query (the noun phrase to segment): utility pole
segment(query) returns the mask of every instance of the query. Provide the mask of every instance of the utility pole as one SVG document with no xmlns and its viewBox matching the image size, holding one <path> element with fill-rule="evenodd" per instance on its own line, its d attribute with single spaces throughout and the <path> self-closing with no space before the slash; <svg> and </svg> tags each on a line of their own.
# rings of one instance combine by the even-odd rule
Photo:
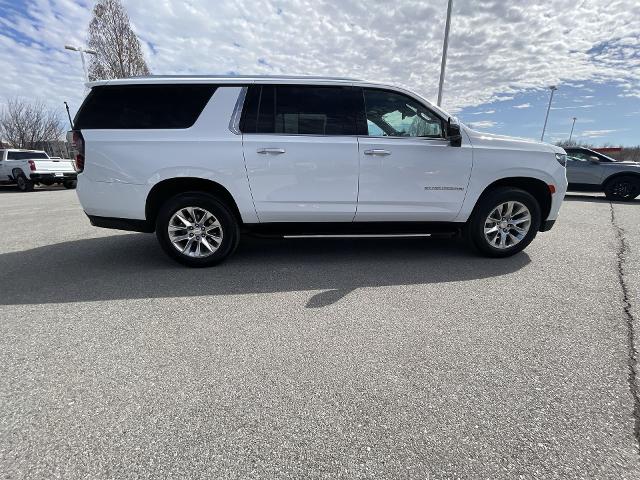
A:
<svg viewBox="0 0 640 480">
<path fill-rule="evenodd" d="M 89 83 L 88 73 L 87 69 L 84 55 L 85 53 L 93 55 L 98 55 L 94 50 L 85 49 L 82 47 L 78 47 L 69 45 L 65 45 L 65 49 L 73 51 L 78 51 L 80 54 L 84 75 L 85 83 Z"/>
<path fill-rule="evenodd" d="M 65 100 L 64 103 L 68 117 L 70 125 L 70 127 L 73 131 L 73 123 L 70 114 L 70 110 L 67 102 Z"/>
<path fill-rule="evenodd" d="M 453 0 L 449 0 L 448 4 L 446 22 L 444 39 L 442 56 L 440 77 L 438 95 L 437 105 L 441 106 L 442 102 L 443 90 L 445 75 L 447 56 L 449 35 L 451 19 L 452 7 Z"/>
<path fill-rule="evenodd" d="M 544 138 L 546 130 L 549 115 L 555 91 L 559 89 L 555 86 L 553 85 L 548 88 L 552 91 L 551 92 L 550 99 L 546 115 L 543 129 L 541 137 L 541 141 L 544 141 Z"/>
<path fill-rule="evenodd" d="M 573 133 L 574 131 L 575 124 L 577 119 L 576 117 L 573 117 L 573 122 L 569 139 L 569 142 L 571 142 Z"/>
</svg>

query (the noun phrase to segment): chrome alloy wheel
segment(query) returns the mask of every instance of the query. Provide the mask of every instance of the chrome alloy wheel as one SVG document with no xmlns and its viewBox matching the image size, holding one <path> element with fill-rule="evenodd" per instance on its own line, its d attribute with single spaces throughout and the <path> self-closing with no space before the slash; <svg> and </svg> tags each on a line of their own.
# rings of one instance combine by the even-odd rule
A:
<svg viewBox="0 0 640 480">
<path fill-rule="evenodd" d="M 528 208 L 522 203 L 515 201 L 510 201 L 499 204 L 491 211 L 484 223 L 484 232 L 486 240 L 493 247 L 504 250 L 513 247 L 522 241 L 526 236 L 531 226 L 531 214 Z"/>
<path fill-rule="evenodd" d="M 195 258 L 202 258 L 210 255 L 217 251 L 221 244 L 223 237 L 223 232 L 221 224 L 215 216 L 208 211 L 200 207 L 191 206 L 184 207 L 174 213 L 170 219 L 168 226 L 168 232 L 169 238 L 174 247 L 183 254 Z"/>
</svg>

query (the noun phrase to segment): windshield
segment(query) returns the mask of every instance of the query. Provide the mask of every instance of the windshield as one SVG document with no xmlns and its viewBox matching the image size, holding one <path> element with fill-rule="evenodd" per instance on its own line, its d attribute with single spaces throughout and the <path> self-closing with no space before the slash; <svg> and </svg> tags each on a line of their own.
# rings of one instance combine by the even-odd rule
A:
<svg viewBox="0 0 640 480">
<path fill-rule="evenodd" d="M 9 150 L 7 160 L 15 160 L 36 159 L 47 159 L 49 158 L 45 152 L 17 151 L 10 151 Z"/>
</svg>

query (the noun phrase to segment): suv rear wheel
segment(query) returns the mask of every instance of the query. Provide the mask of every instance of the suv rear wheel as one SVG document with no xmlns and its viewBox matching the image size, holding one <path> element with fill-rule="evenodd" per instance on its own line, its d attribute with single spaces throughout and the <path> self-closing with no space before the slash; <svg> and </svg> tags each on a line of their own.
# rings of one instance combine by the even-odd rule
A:
<svg viewBox="0 0 640 480">
<path fill-rule="evenodd" d="M 219 263 L 234 252 L 239 242 L 239 228 L 238 223 L 234 216 L 225 205 L 213 196 L 197 192 L 188 192 L 176 196 L 167 201 L 161 208 L 158 214 L 156 226 L 156 235 L 162 247 L 166 253 L 179 262 L 191 267 L 208 267 Z"/>
<path fill-rule="evenodd" d="M 630 176 L 619 176 L 607 181 L 604 187 L 604 192 L 607 198 L 613 200 L 631 201 L 640 195 L 640 177 Z"/>
<path fill-rule="evenodd" d="M 482 197 L 476 207 L 466 227 L 466 235 L 473 246 L 486 256 L 495 257 L 507 257 L 515 254 L 527 247 L 535 237 L 540 227 L 541 221 L 541 216 L 539 204 L 533 196 L 524 190 L 508 187 L 503 187 L 492 191 Z"/>
</svg>

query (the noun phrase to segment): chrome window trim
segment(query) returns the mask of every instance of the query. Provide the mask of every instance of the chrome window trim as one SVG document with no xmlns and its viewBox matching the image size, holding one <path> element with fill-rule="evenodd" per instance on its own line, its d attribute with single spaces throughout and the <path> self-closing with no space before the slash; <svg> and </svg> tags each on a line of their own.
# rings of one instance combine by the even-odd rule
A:
<svg viewBox="0 0 640 480">
<path fill-rule="evenodd" d="M 243 135 L 250 136 L 254 135 L 257 136 L 267 136 L 290 137 L 312 137 L 335 138 L 346 138 L 369 139 L 379 139 L 404 140 L 419 141 L 436 142 L 446 144 L 450 143 L 447 138 L 415 137 L 380 136 L 356 135 L 334 135 L 312 134 L 277 133 L 266 133 L 262 132 L 260 133 L 243 133 Z"/>
<path fill-rule="evenodd" d="M 243 86 L 238 96 L 230 121 L 229 125 L 229 129 L 233 134 L 237 135 L 241 135 L 242 133 L 239 129 L 239 125 L 246 95 L 248 90 L 248 86 Z"/>
</svg>

